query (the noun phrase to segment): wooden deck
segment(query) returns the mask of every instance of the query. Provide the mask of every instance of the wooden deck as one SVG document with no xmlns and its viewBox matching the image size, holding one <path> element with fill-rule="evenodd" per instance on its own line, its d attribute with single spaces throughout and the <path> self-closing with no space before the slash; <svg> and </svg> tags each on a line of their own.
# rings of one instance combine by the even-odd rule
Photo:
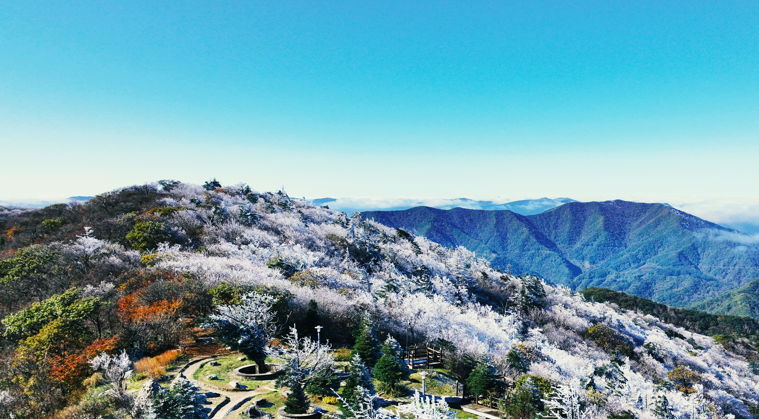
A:
<svg viewBox="0 0 759 419">
<path fill-rule="evenodd" d="M 490 419 L 502 419 L 501 413 L 497 410 L 489 408 L 489 407 L 476 404 L 470 404 L 466 405 L 461 405 L 462 410 L 468 413 L 474 414 L 480 417 Z"/>
</svg>

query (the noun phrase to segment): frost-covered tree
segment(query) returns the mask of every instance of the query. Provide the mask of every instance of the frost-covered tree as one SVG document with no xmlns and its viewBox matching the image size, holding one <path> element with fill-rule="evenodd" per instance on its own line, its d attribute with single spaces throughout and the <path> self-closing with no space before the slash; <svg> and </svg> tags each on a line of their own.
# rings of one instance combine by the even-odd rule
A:
<svg viewBox="0 0 759 419">
<path fill-rule="evenodd" d="M 521 309 L 527 312 L 537 309 L 543 308 L 545 304 L 544 301 L 546 294 L 543 284 L 539 277 L 531 275 L 524 276 L 521 281 L 522 288 L 520 294 Z"/>
<path fill-rule="evenodd" d="M 410 403 L 398 406 L 398 412 L 404 415 L 410 415 L 418 419 L 452 419 L 456 417 L 456 413 L 452 411 L 446 402 L 442 398 L 430 397 L 426 397 L 415 391 L 413 400 Z"/>
<path fill-rule="evenodd" d="M 662 419 L 674 419 L 675 417 L 673 413 L 672 408 L 668 399 L 665 393 L 661 392 L 657 395 L 655 403 L 653 407 L 652 411 L 657 418 Z"/>
<path fill-rule="evenodd" d="M 345 415 L 351 415 L 351 409 L 358 409 L 360 404 L 364 397 L 364 393 L 374 394 L 374 387 L 371 375 L 358 354 L 354 354 L 351 360 L 349 368 L 349 375 L 345 382 L 342 394 L 343 402 L 341 405 L 341 409 Z"/>
<path fill-rule="evenodd" d="M 204 325 L 204 327 L 217 329 L 220 341 L 233 350 L 238 350 L 255 362 L 260 373 L 266 372 L 267 368 L 265 363 L 266 355 L 266 344 L 275 334 L 278 328 L 274 321 L 274 315 L 271 309 L 275 299 L 271 296 L 257 293 L 251 293 L 242 297 L 242 303 L 238 305 L 218 305 L 215 313 L 210 316 Z"/>
<path fill-rule="evenodd" d="M 296 327 L 291 327 L 285 343 L 289 350 L 282 356 L 287 362 L 282 374 L 277 381 L 278 386 L 292 386 L 298 380 L 308 393 L 316 395 L 326 395 L 331 394 L 333 389 L 339 387 L 339 380 L 337 380 L 336 369 L 333 356 L 330 352 L 331 346 L 327 343 L 321 345 L 307 337 L 299 338 Z"/>
<path fill-rule="evenodd" d="M 205 395 L 199 393 L 200 388 L 194 385 L 186 378 L 181 376 L 176 378 L 168 390 L 160 390 L 155 395 L 150 406 L 144 415 L 144 419 L 208 419 L 208 415 L 209 409 L 204 406 L 206 401 Z"/>
<path fill-rule="evenodd" d="M 543 401 L 545 405 L 548 418 L 561 419 L 585 419 L 591 417 L 591 412 L 587 409 L 583 399 L 579 391 L 571 386 L 565 385 L 559 385 L 556 388 L 552 397 Z"/>
<path fill-rule="evenodd" d="M 106 353 L 102 353 L 90 360 L 90 364 L 93 370 L 98 371 L 102 371 L 104 376 L 112 385 L 115 390 L 119 392 L 125 391 L 123 384 L 127 372 L 132 369 L 133 364 L 126 353 L 126 351 L 123 351 L 118 355 L 111 356 Z"/>
</svg>

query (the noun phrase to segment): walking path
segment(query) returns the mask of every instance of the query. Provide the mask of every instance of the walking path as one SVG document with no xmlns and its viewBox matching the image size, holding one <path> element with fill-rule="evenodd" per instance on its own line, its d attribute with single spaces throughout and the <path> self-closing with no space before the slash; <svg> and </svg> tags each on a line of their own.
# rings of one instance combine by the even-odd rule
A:
<svg viewBox="0 0 759 419">
<path fill-rule="evenodd" d="M 252 391 L 226 391 L 215 388 L 208 388 L 201 382 L 193 379 L 193 376 L 203 364 L 205 360 L 213 358 L 211 357 L 203 357 L 189 360 L 181 374 L 192 381 L 204 391 L 216 393 L 230 400 L 224 406 L 213 414 L 210 418 L 234 418 L 232 413 L 239 410 L 246 403 L 240 403 L 247 399 L 251 399 L 255 396 L 268 393 L 276 390 L 271 388 L 262 386 Z"/>
</svg>

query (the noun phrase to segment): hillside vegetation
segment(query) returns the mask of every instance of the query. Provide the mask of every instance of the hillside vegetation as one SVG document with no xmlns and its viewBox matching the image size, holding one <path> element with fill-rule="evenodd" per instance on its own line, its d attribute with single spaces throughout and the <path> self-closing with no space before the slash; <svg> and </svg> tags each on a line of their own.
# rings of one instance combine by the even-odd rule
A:
<svg viewBox="0 0 759 419">
<path fill-rule="evenodd" d="M 405 229 L 447 246 L 463 246 L 490 260 L 494 267 L 517 274 L 530 273 L 574 289 L 600 287 L 621 291 L 670 305 L 682 307 L 722 294 L 759 276 L 759 246 L 747 244 L 746 235 L 703 220 L 663 204 L 649 204 L 620 201 L 582 203 L 571 202 L 539 214 L 526 216 L 507 211 L 486 211 L 455 209 L 446 211 L 423 207 L 400 211 L 376 211 L 363 213 L 364 217 L 392 227 Z"/>
<path fill-rule="evenodd" d="M 725 293 L 719 296 L 693 305 L 694 309 L 715 313 L 739 316 L 749 316 L 755 318 L 759 318 L 759 279 L 756 279 L 734 290 Z"/>
<path fill-rule="evenodd" d="M 176 351 L 207 341 L 209 318 L 217 328 L 215 338 L 263 364 L 264 342 L 245 335 L 236 340 L 227 335 L 236 327 L 253 330 L 257 324 L 228 325 L 221 314 L 271 307 L 267 319 L 266 335 L 270 345 L 280 345 L 288 326 L 297 325 L 301 335 L 314 335 L 313 325 L 322 325 L 321 340 L 352 347 L 371 367 L 365 372 L 359 360 L 351 359 L 352 385 L 370 386 L 370 372 L 384 391 L 401 394 L 404 371 L 398 370 L 401 342 L 432 345 L 448 352 L 446 370 L 471 393 L 515 417 L 630 418 L 723 418 L 727 415 L 749 417 L 759 401 L 756 353 L 746 339 L 725 343 L 647 315 L 591 301 L 561 285 L 551 285 L 534 276 L 517 276 L 499 271 L 464 247 L 447 247 L 408 232 L 289 198 L 284 192 L 260 193 L 243 184 L 225 188 L 215 181 L 199 186 L 164 180 L 158 184 L 130 187 L 100 195 L 87 202 L 53 206 L 0 219 L 3 238 L 0 265 L 0 314 L 3 328 L 0 349 L 0 416 L 20 418 L 152 418 L 150 411 L 185 396 L 194 413 L 201 407 L 188 381 L 177 380 L 168 391 L 146 384 L 136 396 L 121 385 L 127 367 L 136 360 L 141 366 L 175 357 Z M 307 404 L 300 381 L 290 380 L 289 406 Z M 289 343 L 292 352 L 302 345 Z"/>
</svg>

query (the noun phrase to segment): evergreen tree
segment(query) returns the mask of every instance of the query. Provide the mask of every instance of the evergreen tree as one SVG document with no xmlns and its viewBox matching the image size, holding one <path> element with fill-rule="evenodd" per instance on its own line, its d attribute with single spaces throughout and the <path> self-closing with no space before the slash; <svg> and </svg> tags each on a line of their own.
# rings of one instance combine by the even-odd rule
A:
<svg viewBox="0 0 759 419">
<path fill-rule="evenodd" d="M 475 397 L 478 402 L 480 396 L 486 394 L 489 390 L 493 390 L 496 386 L 497 382 L 492 368 L 483 361 L 476 366 L 467 379 L 466 383 L 469 390 Z"/>
<path fill-rule="evenodd" d="M 376 332 L 374 324 L 369 318 L 364 318 L 358 327 L 358 334 L 356 338 L 356 342 L 352 351 L 352 355 L 358 354 L 368 367 L 374 367 L 379 357 L 379 343 L 376 336 Z"/>
<path fill-rule="evenodd" d="M 533 384 L 532 380 L 528 378 L 513 392 L 508 395 L 505 412 L 512 418 L 517 419 L 531 419 L 536 416 L 538 412 L 542 409 L 541 394 L 540 390 Z"/>
<path fill-rule="evenodd" d="M 364 392 L 374 393 L 374 387 L 370 373 L 362 361 L 360 355 L 356 354 L 352 357 L 349 368 L 349 376 L 346 380 L 346 384 L 342 393 L 342 397 L 349 406 L 355 410 L 358 410 L 360 404 L 363 400 Z M 353 416 L 349 408 L 341 404 L 340 408 L 346 417 Z"/>
<path fill-rule="evenodd" d="M 662 419 L 674 419 L 674 415 L 672 409 L 666 396 L 663 392 L 657 398 L 656 402 L 652 410 L 656 417 Z"/>
<path fill-rule="evenodd" d="M 335 372 L 331 363 L 324 363 L 319 365 L 308 374 L 308 378 L 305 387 L 306 392 L 313 395 L 325 396 L 332 395 L 334 390 L 338 389 L 340 386 L 340 381 Z"/>
<path fill-rule="evenodd" d="M 214 178 L 213 180 L 205 182 L 203 186 L 204 189 L 208 191 L 212 191 L 218 188 L 222 188 L 222 185 Z"/>
<path fill-rule="evenodd" d="M 318 310 L 318 306 L 315 300 L 311 299 L 307 305 L 307 309 L 302 322 L 299 323 L 300 327 L 299 330 L 303 336 L 309 337 L 316 342 L 318 335 L 315 327 L 319 325 L 320 321 Z"/>
<path fill-rule="evenodd" d="M 518 350 L 512 347 L 507 355 L 506 362 L 509 368 L 515 371 L 520 374 L 525 374 L 529 369 L 529 362 L 525 359 L 521 355 Z"/>
<path fill-rule="evenodd" d="M 310 406 L 310 402 L 304 392 L 303 385 L 303 378 L 301 375 L 297 375 L 292 379 L 290 392 L 284 404 L 284 409 L 286 413 L 293 414 L 304 414 L 308 412 Z"/>
<path fill-rule="evenodd" d="M 157 392 L 153 400 L 151 405 L 145 415 L 145 419 L 208 419 L 208 409 L 204 406 L 205 402 L 205 396 L 197 392 L 199 388 L 193 385 L 190 381 L 183 377 L 179 377 L 172 385 L 170 389 Z"/>
<path fill-rule="evenodd" d="M 520 294 L 521 309 L 526 312 L 543 308 L 545 304 L 544 300 L 546 296 L 546 292 L 540 279 L 536 276 L 528 275 L 521 279 L 522 288 Z"/>
<path fill-rule="evenodd" d="M 376 364 L 374 371 L 375 378 L 379 381 L 381 390 L 391 394 L 395 394 L 402 375 L 401 371 L 399 369 L 397 364 L 392 356 L 383 355 Z"/>
<path fill-rule="evenodd" d="M 383 391 L 393 394 L 398 392 L 398 385 L 401 380 L 409 378 L 409 370 L 405 365 L 401 357 L 402 351 L 399 344 L 392 337 L 388 337 L 382 348 L 383 355 L 376 364 L 374 372 L 375 378 L 381 383 Z"/>
</svg>

